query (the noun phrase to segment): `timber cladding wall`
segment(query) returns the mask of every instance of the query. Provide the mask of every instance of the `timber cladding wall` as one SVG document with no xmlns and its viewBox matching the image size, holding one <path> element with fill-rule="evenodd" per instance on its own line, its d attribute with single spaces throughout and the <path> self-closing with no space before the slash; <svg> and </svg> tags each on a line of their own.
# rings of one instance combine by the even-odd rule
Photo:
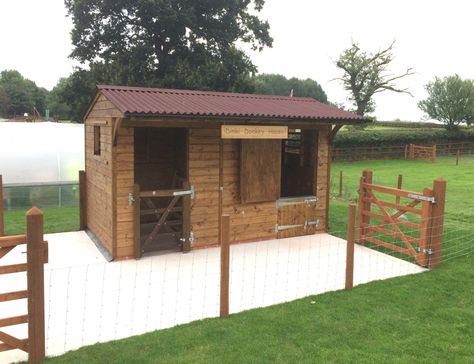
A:
<svg viewBox="0 0 474 364">
<path fill-rule="evenodd" d="M 189 129 L 188 138 L 189 179 L 196 192 L 191 213 L 191 221 L 195 239 L 193 246 L 198 247 L 217 244 L 219 231 L 218 223 L 219 211 L 219 175 L 220 153 L 220 130 L 216 129 Z M 223 197 L 223 214 L 230 214 L 230 242 L 252 241 L 276 238 L 275 225 L 277 224 L 278 214 L 275 201 L 255 203 L 241 203 L 240 188 L 240 140 L 222 140 L 223 151 L 222 156 L 223 167 L 222 184 L 224 188 Z M 327 203 L 329 156 L 329 143 L 328 139 L 329 127 L 324 126 L 314 132 L 317 139 L 318 151 L 316 156 L 317 170 L 315 179 L 317 183 L 315 194 L 319 199 L 316 214 L 321 223 L 318 230 L 325 231 L 327 227 Z"/>
<path fill-rule="evenodd" d="M 115 172 L 116 212 L 116 238 L 114 257 L 129 257 L 133 256 L 134 236 L 134 223 L 133 206 L 129 205 L 128 200 L 128 194 L 133 191 L 134 181 L 134 128 L 121 128 L 118 130 L 117 144 L 115 148 L 115 159 L 114 168 Z"/>
<path fill-rule="evenodd" d="M 112 185 L 113 175 L 112 166 L 113 162 L 112 145 L 112 125 L 113 121 L 112 116 L 118 112 L 112 104 L 101 95 L 97 100 L 89 114 L 85 122 L 85 158 L 87 186 L 87 227 L 112 254 L 113 247 L 113 227 L 114 223 L 113 218 L 113 190 Z M 100 154 L 96 156 L 94 148 L 94 139 L 100 137 Z M 100 127 L 100 136 L 93 131 Z"/>
</svg>

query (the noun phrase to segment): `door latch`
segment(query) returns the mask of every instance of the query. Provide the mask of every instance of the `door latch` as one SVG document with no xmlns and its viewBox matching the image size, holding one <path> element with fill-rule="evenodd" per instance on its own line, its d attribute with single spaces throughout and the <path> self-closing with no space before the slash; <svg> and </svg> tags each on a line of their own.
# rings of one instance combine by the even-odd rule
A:
<svg viewBox="0 0 474 364">
<path fill-rule="evenodd" d="M 129 193 L 128 196 L 128 204 L 131 205 L 136 201 L 135 198 L 132 193 Z"/>
</svg>

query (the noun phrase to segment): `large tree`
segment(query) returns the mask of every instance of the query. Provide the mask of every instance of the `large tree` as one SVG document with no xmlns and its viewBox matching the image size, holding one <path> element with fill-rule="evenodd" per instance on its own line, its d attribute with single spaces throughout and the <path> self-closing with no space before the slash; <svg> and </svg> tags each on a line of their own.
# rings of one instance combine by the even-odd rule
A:
<svg viewBox="0 0 474 364">
<path fill-rule="evenodd" d="M 96 64 L 107 66 L 114 72 L 114 82 L 125 84 L 152 85 L 220 90 L 247 90 L 251 84 L 249 78 L 250 73 L 255 72 L 255 67 L 245 54 L 235 46 L 237 42 L 249 43 L 253 49 L 261 49 L 272 44 L 268 23 L 260 20 L 254 13 L 261 11 L 265 0 L 241 0 L 237 1 L 195 0 L 65 0 L 65 4 L 74 25 L 71 35 L 74 48 L 71 57 L 86 65 Z"/>
<path fill-rule="evenodd" d="M 474 81 L 469 79 L 463 80 L 456 73 L 455 75 L 446 77 L 442 79 L 436 77 L 434 81 L 427 84 L 425 87 L 428 93 L 427 99 L 423 100 L 418 103 L 419 107 L 431 118 L 443 122 L 447 129 L 453 129 L 461 123 L 465 123 L 469 125 L 474 123 Z"/>
<path fill-rule="evenodd" d="M 288 96 L 293 91 L 293 96 L 304 97 L 311 97 L 327 104 L 327 95 L 317 81 L 308 78 L 304 79 L 292 78 L 288 79 L 284 76 L 279 74 L 260 74 L 254 77 L 255 85 L 255 93 L 275 95 Z"/>
<path fill-rule="evenodd" d="M 405 72 L 398 75 L 389 74 L 388 67 L 394 58 L 393 51 L 394 42 L 384 49 L 375 53 L 363 51 L 355 41 L 352 46 L 342 52 L 339 58 L 336 62 L 336 66 L 343 71 L 343 76 L 336 79 L 342 81 L 344 88 L 350 92 L 349 100 L 353 102 L 355 109 L 354 111 L 359 115 L 364 115 L 375 110 L 375 104 L 373 98 L 374 94 L 386 91 L 391 91 L 399 93 L 406 93 L 411 95 L 407 88 L 397 88 L 395 81 L 402 78 L 413 74 L 415 72 L 409 67 Z"/>
</svg>

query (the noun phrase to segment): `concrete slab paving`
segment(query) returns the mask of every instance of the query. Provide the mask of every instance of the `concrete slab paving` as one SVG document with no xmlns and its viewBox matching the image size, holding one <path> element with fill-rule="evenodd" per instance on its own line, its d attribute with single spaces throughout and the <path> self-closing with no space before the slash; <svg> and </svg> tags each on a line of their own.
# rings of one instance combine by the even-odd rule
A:
<svg viewBox="0 0 474 364">
<path fill-rule="evenodd" d="M 107 262 L 84 231 L 55 234 L 48 234 L 45 239 L 49 241 L 49 262 L 45 267 L 45 305 L 46 347 L 47 355 L 57 355 L 83 346 L 127 337 L 219 315 L 220 253 L 218 248 L 200 249 L 184 254 L 177 252 L 148 255 L 139 260 Z M 242 244 L 231 245 L 230 278 L 230 312 L 234 313 L 254 308 L 267 306 L 344 288 L 346 241 L 325 233 L 307 236 Z M 424 268 L 362 246 L 355 246 L 354 280 L 355 285 L 393 277 L 423 272 Z M 26 273 L 0 277 L 0 293 L 26 288 Z M 26 313 L 26 300 L 0 303 L 0 318 Z M 24 247 L 17 247 L 2 259 L 2 264 L 17 263 L 25 260 Z M 0 353 L 0 364 L 27 359 L 27 354 L 17 350 Z M 26 324 L 5 328 L 5 332 L 26 338 Z"/>
</svg>

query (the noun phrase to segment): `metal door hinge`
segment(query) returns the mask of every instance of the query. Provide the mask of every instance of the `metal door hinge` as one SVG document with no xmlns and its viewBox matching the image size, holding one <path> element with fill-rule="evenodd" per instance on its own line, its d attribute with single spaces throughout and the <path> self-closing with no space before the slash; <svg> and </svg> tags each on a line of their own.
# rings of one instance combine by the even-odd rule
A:
<svg viewBox="0 0 474 364">
<path fill-rule="evenodd" d="M 280 225 L 276 224 L 275 227 L 275 232 L 279 232 L 280 231 L 289 229 L 302 227 L 305 229 L 307 229 L 309 227 L 314 226 L 318 227 L 320 224 L 319 218 L 318 220 L 310 221 L 306 220 L 303 224 L 283 225 Z"/>
<path fill-rule="evenodd" d="M 133 194 L 131 193 L 129 193 L 128 196 L 128 204 L 131 205 L 136 201 L 136 200 Z"/>
</svg>

